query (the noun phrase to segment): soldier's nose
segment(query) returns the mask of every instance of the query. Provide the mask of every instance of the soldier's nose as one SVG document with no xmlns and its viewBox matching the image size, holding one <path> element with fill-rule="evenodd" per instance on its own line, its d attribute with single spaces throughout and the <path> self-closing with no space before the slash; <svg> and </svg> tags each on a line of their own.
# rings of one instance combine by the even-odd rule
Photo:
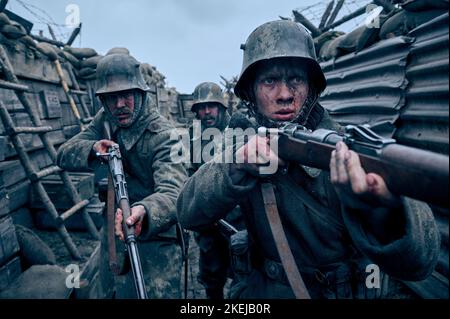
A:
<svg viewBox="0 0 450 319">
<path fill-rule="evenodd" d="M 116 108 L 122 108 L 126 106 L 126 99 L 121 97 L 120 97 L 117 99 Z"/>
<path fill-rule="evenodd" d="M 290 104 L 293 102 L 294 98 L 293 94 L 288 86 L 283 82 L 280 85 L 277 97 L 277 103 L 283 105 Z"/>
</svg>

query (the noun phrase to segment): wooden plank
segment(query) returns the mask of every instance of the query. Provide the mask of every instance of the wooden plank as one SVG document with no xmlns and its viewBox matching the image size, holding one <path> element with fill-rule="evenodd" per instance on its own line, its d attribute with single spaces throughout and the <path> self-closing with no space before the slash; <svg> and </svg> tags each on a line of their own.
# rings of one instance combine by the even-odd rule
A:
<svg viewBox="0 0 450 319">
<path fill-rule="evenodd" d="M 7 192 L 9 196 L 9 211 L 14 211 L 27 204 L 29 200 L 30 186 L 31 188 L 30 183 L 28 180 L 24 180 L 7 188 Z"/>
<path fill-rule="evenodd" d="M 29 152 L 39 150 L 44 148 L 39 136 L 35 134 L 36 135 L 31 135 L 31 140 L 28 136 L 24 138 L 24 144 L 26 141 L 26 151 Z M 62 130 L 57 130 L 46 133 L 52 143 L 56 145 L 63 143 L 68 139 L 66 139 Z M 5 152 L 5 158 L 11 158 L 16 156 L 16 152 L 12 144 L 13 143 L 9 143 L 9 136 L 7 139 L 7 146 Z"/>
<path fill-rule="evenodd" d="M 42 179 L 42 183 L 54 205 L 59 210 L 66 210 L 73 206 L 74 204 L 68 195 L 60 178 L 56 175 L 51 175 Z M 94 179 L 94 175 L 91 173 L 69 173 L 70 177 L 82 200 L 91 198 L 95 194 Z M 29 206 L 35 209 L 40 209 L 44 207 L 41 202 L 41 200 L 37 193 L 33 189 L 31 196 Z"/>
<path fill-rule="evenodd" d="M 24 170 L 22 166 L 21 165 L 19 160 L 15 160 L 11 161 L 5 161 L 0 163 L 0 171 L 2 172 L 2 176 L 3 182 L 4 187 L 9 187 L 17 183 L 26 179 L 26 175 Z"/>
<path fill-rule="evenodd" d="M 48 119 L 53 118 L 60 118 L 62 114 L 61 110 L 61 106 L 59 98 L 57 91 L 53 90 L 43 90 L 40 92 L 41 100 L 43 104 L 44 113 L 43 111 L 43 117 Z"/>
<path fill-rule="evenodd" d="M 19 277 L 21 273 L 21 269 L 20 258 L 18 257 L 14 257 L 14 258 L 3 266 L 0 267 L 0 291 L 5 289 Z"/>
<path fill-rule="evenodd" d="M 0 136 L 0 162 L 4 160 L 5 158 L 5 151 L 7 142 L 6 141 L 6 137 L 2 136 Z M 2 128 L 0 126 L 0 133 L 1 135 L 1 130 Z"/>
<path fill-rule="evenodd" d="M 73 113 L 73 112 L 68 103 L 61 102 L 62 120 L 62 124 L 65 128 L 65 126 L 78 125 L 78 121 Z"/>
<path fill-rule="evenodd" d="M 23 206 L 13 211 L 10 211 L 9 215 L 12 219 L 15 225 L 19 225 L 18 224 L 31 229 L 35 227 L 34 224 L 31 213 L 28 207 Z"/>
<path fill-rule="evenodd" d="M 39 52 L 33 52 L 34 54 L 29 54 L 29 49 L 24 44 L 19 41 L 16 41 L 16 46 L 14 51 L 7 47 L 6 48 L 7 52 L 16 74 L 20 78 L 22 78 L 59 84 L 59 79 L 54 64 L 44 55 Z M 72 86 L 72 83 L 66 70 L 63 71 L 69 85 Z"/>
<path fill-rule="evenodd" d="M 19 244 L 17 240 L 15 229 L 12 219 L 10 217 L 6 217 L 0 220 L 0 265 L 2 265 L 8 260 L 16 253 L 19 251 Z"/>
<path fill-rule="evenodd" d="M 9 212 L 9 197 L 7 193 L 6 189 L 2 188 L 1 190 L 0 188 L 0 218 L 8 214 Z"/>
<path fill-rule="evenodd" d="M 32 209 L 32 213 L 34 217 L 35 226 L 39 229 L 46 230 L 55 230 L 57 225 L 53 219 L 48 212 L 42 209 Z M 86 207 L 86 209 L 98 230 L 102 226 L 103 220 L 102 216 L 105 203 L 96 201 L 95 197 L 91 199 L 91 203 Z M 68 218 L 64 223 L 65 227 L 69 230 L 80 231 L 86 231 L 86 226 L 81 213 L 77 213 Z M 60 215 L 63 211 L 59 209 Z"/>
</svg>

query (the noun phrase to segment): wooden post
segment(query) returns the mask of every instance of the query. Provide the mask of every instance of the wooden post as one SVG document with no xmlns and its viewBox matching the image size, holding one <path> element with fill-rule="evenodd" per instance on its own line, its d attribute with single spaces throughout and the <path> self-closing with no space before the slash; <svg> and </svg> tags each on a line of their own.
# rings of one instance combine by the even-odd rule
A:
<svg viewBox="0 0 450 319">
<path fill-rule="evenodd" d="M 80 21 L 80 23 L 77 28 L 75 28 L 66 44 L 69 46 L 71 46 L 74 41 L 80 32 L 81 30 L 82 23 Z"/>
<path fill-rule="evenodd" d="M 1 0 L 0 3 L 0 12 L 4 12 L 3 11 L 6 7 L 7 3 L 8 5 L 8 0 Z"/>
<path fill-rule="evenodd" d="M 305 26 L 311 33 L 313 38 L 317 37 L 321 34 L 321 30 L 320 30 L 313 25 L 309 20 L 296 10 L 293 10 L 293 14 L 296 22 L 298 22 Z"/>
<path fill-rule="evenodd" d="M 337 4 L 330 17 L 325 26 L 326 27 L 332 24 L 336 18 L 339 12 L 343 5 L 345 0 L 339 0 Z"/>
<path fill-rule="evenodd" d="M 319 29 L 321 29 L 325 26 L 328 19 L 333 8 L 334 4 L 334 0 L 332 0 L 328 5 L 321 19 L 321 21 L 319 25 Z"/>
<path fill-rule="evenodd" d="M 320 31 L 325 32 L 338 26 L 352 19 L 365 13 L 366 13 L 366 7 L 363 7 L 361 8 L 346 16 L 345 16 L 341 19 L 330 25 L 328 25 L 323 29 Z"/>
<path fill-rule="evenodd" d="M 57 41 L 57 39 L 52 28 L 49 24 L 47 24 L 49 32 L 51 36 L 54 41 Z"/>
</svg>

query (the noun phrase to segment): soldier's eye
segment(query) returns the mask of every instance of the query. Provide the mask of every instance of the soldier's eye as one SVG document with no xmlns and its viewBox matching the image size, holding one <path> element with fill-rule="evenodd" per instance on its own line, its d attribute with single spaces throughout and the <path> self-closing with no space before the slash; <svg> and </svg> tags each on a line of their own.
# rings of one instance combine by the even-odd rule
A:
<svg viewBox="0 0 450 319">
<path fill-rule="evenodd" d="M 263 84 L 267 85 L 271 85 L 275 83 L 275 79 L 270 77 L 266 78 L 265 77 L 262 81 Z"/>
<path fill-rule="evenodd" d="M 291 78 L 290 77 L 290 82 L 294 84 L 300 84 L 306 82 L 306 81 L 305 77 L 301 76 L 295 76 Z"/>
</svg>

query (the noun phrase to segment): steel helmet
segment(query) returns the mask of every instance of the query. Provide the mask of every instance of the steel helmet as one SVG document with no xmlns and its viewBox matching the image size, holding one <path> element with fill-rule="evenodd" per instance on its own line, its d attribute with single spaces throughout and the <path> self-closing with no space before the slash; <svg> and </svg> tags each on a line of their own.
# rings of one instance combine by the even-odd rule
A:
<svg viewBox="0 0 450 319">
<path fill-rule="evenodd" d="M 97 68 L 97 74 L 98 88 L 95 95 L 98 95 L 134 89 L 138 89 L 144 91 L 149 91 L 150 89 L 144 80 L 139 67 L 140 63 L 136 59 L 129 55 L 125 54 L 110 54 L 102 58 L 99 62 Z"/>
<path fill-rule="evenodd" d="M 247 90 L 252 70 L 258 62 L 275 58 L 281 58 L 286 57 L 302 59 L 307 65 L 310 83 L 315 87 L 319 94 L 326 88 L 326 81 L 323 73 L 317 61 L 313 39 L 303 25 L 289 20 L 280 20 L 265 23 L 254 30 L 248 38 L 245 44 L 241 45 L 241 48 L 244 52 L 242 69 L 236 85 L 234 89 L 236 96 L 244 100 L 248 100 Z"/>
<path fill-rule="evenodd" d="M 224 99 L 222 90 L 220 86 L 212 82 L 203 82 L 196 87 L 193 93 L 193 103 L 191 109 L 194 112 L 195 107 L 200 104 L 204 103 L 213 102 L 221 104 L 226 110 L 227 107 Z"/>
</svg>

